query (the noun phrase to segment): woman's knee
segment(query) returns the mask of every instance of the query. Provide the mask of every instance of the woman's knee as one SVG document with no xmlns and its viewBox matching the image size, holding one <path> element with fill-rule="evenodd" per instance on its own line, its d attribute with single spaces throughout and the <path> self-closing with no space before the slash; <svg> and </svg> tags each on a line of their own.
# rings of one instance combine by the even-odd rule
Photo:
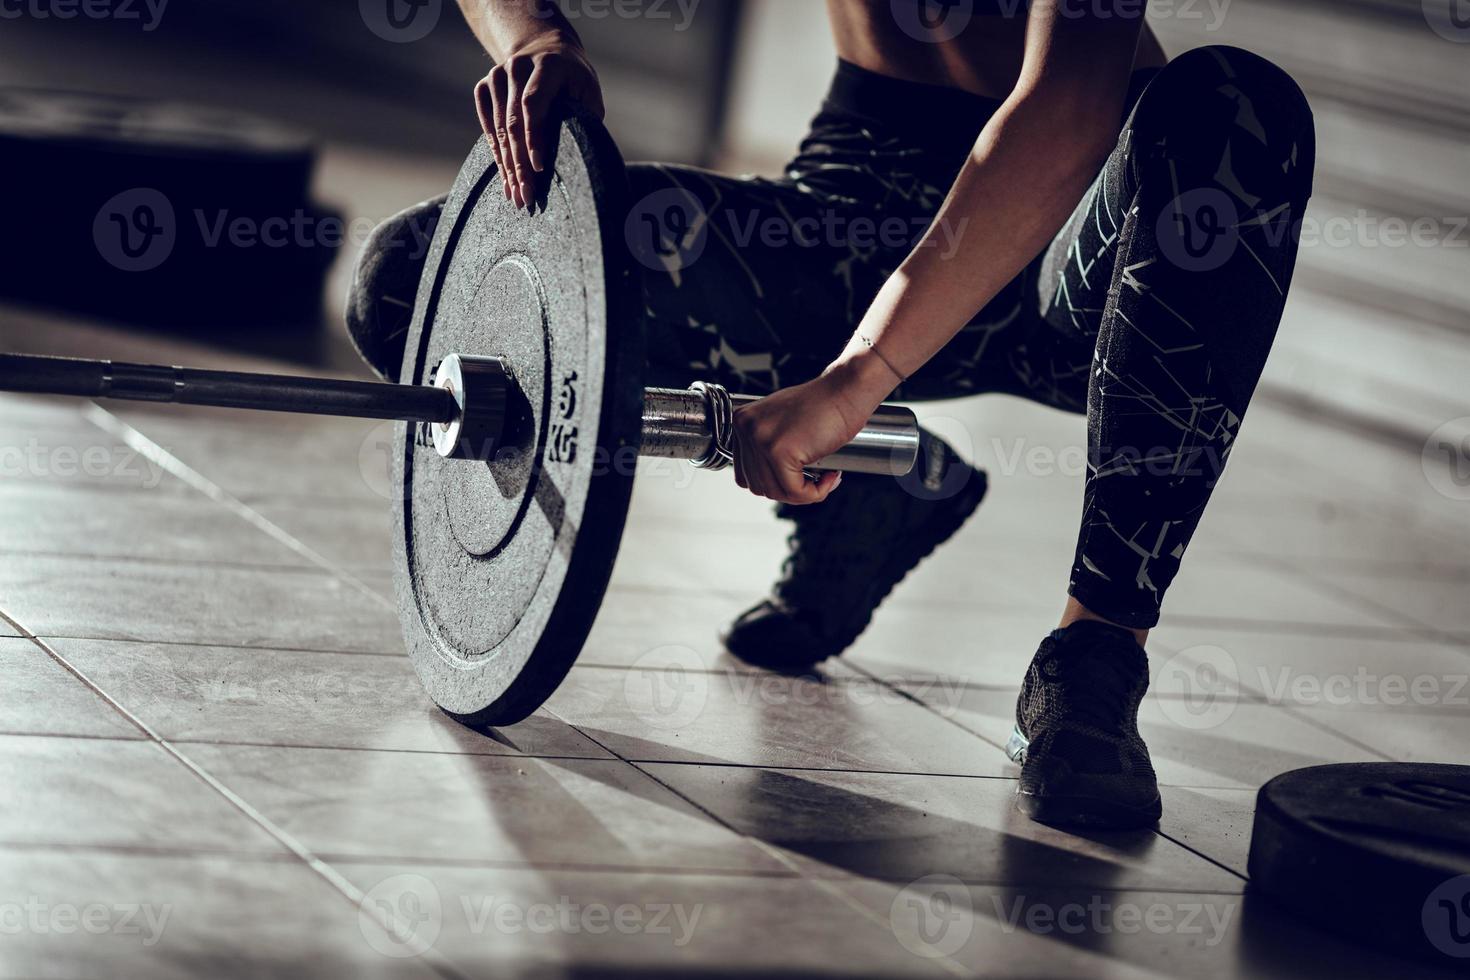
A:
<svg viewBox="0 0 1470 980">
<path fill-rule="evenodd" d="M 1221 98 L 1235 102 L 1246 115 L 1267 116 L 1291 130 L 1310 128 L 1312 116 L 1306 97 L 1291 75 L 1268 59 L 1244 49 L 1223 45 L 1210 45 L 1189 50 L 1171 61 L 1159 71 L 1149 87 L 1171 97 L 1173 103 L 1184 106 L 1213 98 Z M 1254 129 L 1245 119 L 1243 125 Z"/>
<path fill-rule="evenodd" d="M 1312 111 L 1300 87 L 1286 71 L 1261 56 L 1235 47 L 1216 45 L 1189 50 L 1161 69 L 1139 101 L 1131 126 L 1136 146 L 1156 148 L 1156 156 L 1169 161 L 1174 179 L 1188 182 L 1217 184 L 1243 198 L 1309 198 L 1315 159 L 1315 135 Z"/>
<path fill-rule="evenodd" d="M 385 220 L 373 231 L 358 258 L 344 313 L 349 335 L 363 358 L 383 379 L 398 380 L 407 332 L 424 268 L 447 198 L 443 196 L 419 203 Z"/>
</svg>

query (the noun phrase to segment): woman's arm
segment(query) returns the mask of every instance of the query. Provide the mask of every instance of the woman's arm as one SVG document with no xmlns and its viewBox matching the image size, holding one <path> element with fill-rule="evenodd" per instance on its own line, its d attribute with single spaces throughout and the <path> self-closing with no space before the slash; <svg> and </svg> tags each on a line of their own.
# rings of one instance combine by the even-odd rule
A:
<svg viewBox="0 0 1470 980">
<path fill-rule="evenodd" d="M 600 85 L 579 37 L 554 0 L 458 0 L 467 22 L 497 64 L 475 87 L 475 100 L 481 124 L 494 152 L 503 180 L 506 197 L 524 208 L 533 198 L 534 174 L 542 172 L 548 143 L 555 131 L 550 110 L 557 99 L 564 96 L 580 102 L 601 118 L 604 110 Z"/>
<path fill-rule="evenodd" d="M 1090 185 L 1115 144 L 1141 21 L 1060 15 L 1056 2 L 1033 3 L 1023 71 L 1014 91 L 984 129 L 928 233 L 879 294 L 858 330 L 906 376 L 929 360 L 1051 241 Z M 855 337 L 845 356 L 863 356 L 868 346 Z"/>
<path fill-rule="evenodd" d="M 928 233 L 880 291 L 846 349 L 820 378 L 741 409 L 736 418 L 737 441 L 746 451 L 736 476 L 757 494 L 792 503 L 813 503 L 825 498 L 838 481 L 832 476 L 815 485 L 804 481 L 802 467 L 843 445 L 890 392 L 940 350 L 1050 242 L 1080 200 L 1115 145 L 1142 21 L 1142 3 L 1137 16 L 1085 12 L 1076 0 L 1035 0 L 1031 6 L 1024 66 L 1016 88 L 985 127 Z"/>
<path fill-rule="evenodd" d="M 554 0 L 458 0 L 461 10 L 472 30 L 496 63 L 503 63 L 517 50 L 527 43 L 549 34 L 556 34 L 580 47 L 580 40 Z"/>
</svg>

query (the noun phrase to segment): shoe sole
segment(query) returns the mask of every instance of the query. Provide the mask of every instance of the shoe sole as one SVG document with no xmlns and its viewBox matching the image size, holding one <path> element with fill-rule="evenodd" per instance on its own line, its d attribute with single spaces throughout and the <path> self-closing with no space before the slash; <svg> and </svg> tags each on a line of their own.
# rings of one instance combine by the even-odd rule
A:
<svg viewBox="0 0 1470 980">
<path fill-rule="evenodd" d="M 1145 828 L 1155 825 L 1162 816 L 1161 798 L 1156 797 L 1149 803 L 1135 807 L 1100 798 L 1080 796 L 1042 796 L 1023 792 L 1018 788 L 1016 795 L 1016 808 L 1035 822 L 1053 826 L 1119 830 Z M 1024 764 L 1030 741 L 1014 726 L 1005 748 L 1006 755 L 1016 764 Z"/>
<path fill-rule="evenodd" d="M 940 533 L 925 546 L 913 548 L 901 554 L 901 560 L 894 561 L 891 566 L 894 570 L 878 580 L 881 587 L 876 588 L 869 602 L 869 614 L 856 629 L 823 652 L 819 649 L 808 659 L 797 661 L 785 661 L 746 655 L 737 649 L 738 644 L 732 644 L 730 631 L 721 631 L 719 638 L 726 650 L 747 664 L 761 668 L 789 672 L 806 671 L 827 660 L 840 655 L 862 634 L 871 623 L 873 614 L 908 574 L 955 534 L 974 513 L 988 494 L 988 477 L 982 470 L 974 470 L 980 490 L 971 499 L 953 512 L 938 527 Z"/>
</svg>

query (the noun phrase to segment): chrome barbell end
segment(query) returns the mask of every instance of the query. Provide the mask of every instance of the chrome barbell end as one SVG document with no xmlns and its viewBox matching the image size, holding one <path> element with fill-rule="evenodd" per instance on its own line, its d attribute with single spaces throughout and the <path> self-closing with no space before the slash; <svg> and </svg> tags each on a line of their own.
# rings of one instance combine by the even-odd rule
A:
<svg viewBox="0 0 1470 980">
<path fill-rule="evenodd" d="M 459 410 L 452 420 L 430 424 L 433 444 L 440 457 L 448 459 L 489 461 L 500 448 L 508 427 L 512 392 L 517 390 L 513 372 L 507 362 L 499 358 L 452 354 L 442 361 L 435 374 L 434 386 L 449 391 Z"/>
</svg>

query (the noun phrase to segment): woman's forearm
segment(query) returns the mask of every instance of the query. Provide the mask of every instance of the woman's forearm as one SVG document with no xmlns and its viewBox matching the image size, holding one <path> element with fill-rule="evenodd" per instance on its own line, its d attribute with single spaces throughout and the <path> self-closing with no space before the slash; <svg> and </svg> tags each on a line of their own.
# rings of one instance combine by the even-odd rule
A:
<svg viewBox="0 0 1470 980">
<path fill-rule="evenodd" d="M 497 63 L 502 63 L 532 40 L 543 35 L 554 34 L 561 36 L 562 40 L 580 46 L 580 38 L 554 0 L 458 0 L 460 8 L 474 33 Z"/>
<path fill-rule="evenodd" d="M 909 376 L 945 346 L 1005 285 L 1015 278 L 1051 240 L 1086 191 L 1116 141 L 1116 111 L 1078 102 L 1072 95 L 1038 90 L 1013 96 L 984 129 L 950 193 L 921 242 L 883 287 L 840 360 L 872 357 L 875 349 L 896 375 Z"/>
</svg>

